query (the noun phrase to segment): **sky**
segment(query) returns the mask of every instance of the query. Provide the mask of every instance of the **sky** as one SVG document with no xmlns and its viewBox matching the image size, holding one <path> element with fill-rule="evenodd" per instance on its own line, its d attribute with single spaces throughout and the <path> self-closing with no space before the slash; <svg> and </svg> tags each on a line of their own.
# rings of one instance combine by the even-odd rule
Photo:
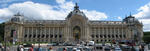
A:
<svg viewBox="0 0 150 51">
<path fill-rule="evenodd" d="M 0 21 L 1 23 L 7 21 L 15 14 L 19 12 L 20 14 L 24 15 L 25 19 L 38 20 L 64 20 L 71 10 L 72 11 L 74 9 L 75 3 L 78 3 L 79 7 L 80 10 L 83 11 L 90 21 L 91 20 L 97 20 L 114 21 L 121 21 L 127 16 L 132 15 L 141 22 L 143 23 L 143 30 L 146 31 L 150 31 L 150 0 L 0 0 Z"/>
</svg>

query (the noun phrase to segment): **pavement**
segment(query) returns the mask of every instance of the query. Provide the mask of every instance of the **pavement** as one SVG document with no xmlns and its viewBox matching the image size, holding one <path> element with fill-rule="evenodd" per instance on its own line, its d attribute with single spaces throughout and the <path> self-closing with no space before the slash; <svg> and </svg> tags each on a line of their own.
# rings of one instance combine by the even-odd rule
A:
<svg viewBox="0 0 150 51">
<path fill-rule="evenodd" d="M 73 48 L 77 46 L 52 46 L 52 49 L 55 51 L 59 48 L 60 48 L 73 47 Z M 12 47 L 7 47 L 7 51 L 17 51 L 17 46 L 10 46 Z M 42 51 L 47 51 L 50 46 L 46 47 L 41 47 L 42 49 Z M 121 47 L 122 51 L 133 51 L 130 49 L 126 49 Z M 150 51 L 150 49 L 148 49 L 148 44 L 147 46 L 146 44 L 145 49 L 144 51 Z M 104 51 L 104 49 L 99 50 L 97 49 L 92 50 L 95 51 Z M 137 49 L 138 49 L 138 46 L 133 46 Z M 91 45 L 90 48 L 93 48 Z M 112 48 L 111 51 L 114 51 Z M 36 46 L 35 49 L 37 48 Z M 0 50 L 1 51 L 1 47 Z M 104 46 L 104 48 L 105 48 L 105 47 Z"/>
</svg>

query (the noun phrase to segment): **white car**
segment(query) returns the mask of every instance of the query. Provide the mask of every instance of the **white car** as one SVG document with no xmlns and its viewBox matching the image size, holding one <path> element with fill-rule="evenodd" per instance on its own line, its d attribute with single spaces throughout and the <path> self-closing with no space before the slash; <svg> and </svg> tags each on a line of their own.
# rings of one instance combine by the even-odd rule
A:
<svg viewBox="0 0 150 51">
<path fill-rule="evenodd" d="M 80 51 L 80 48 L 73 48 L 73 50 L 78 51 Z"/>
<path fill-rule="evenodd" d="M 88 45 L 93 46 L 94 45 L 94 41 L 89 41 Z"/>
<path fill-rule="evenodd" d="M 115 47 L 114 51 L 122 51 L 121 48 L 117 47 Z"/>
</svg>

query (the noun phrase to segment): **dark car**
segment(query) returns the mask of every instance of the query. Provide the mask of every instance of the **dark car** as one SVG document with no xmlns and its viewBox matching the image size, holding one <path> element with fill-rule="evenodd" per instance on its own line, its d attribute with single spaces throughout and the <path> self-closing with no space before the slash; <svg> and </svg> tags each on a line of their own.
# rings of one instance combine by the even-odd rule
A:
<svg viewBox="0 0 150 51">
<path fill-rule="evenodd" d="M 105 50 L 106 51 L 110 51 L 111 49 L 109 47 L 105 47 L 104 51 Z"/>
<path fill-rule="evenodd" d="M 23 47 L 32 47 L 32 44 L 25 44 L 27 45 L 23 45 Z"/>
</svg>

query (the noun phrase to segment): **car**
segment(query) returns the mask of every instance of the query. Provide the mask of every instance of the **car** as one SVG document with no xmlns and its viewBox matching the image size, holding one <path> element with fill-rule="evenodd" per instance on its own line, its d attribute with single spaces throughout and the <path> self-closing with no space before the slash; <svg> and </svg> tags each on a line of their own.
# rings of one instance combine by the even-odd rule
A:
<svg viewBox="0 0 150 51">
<path fill-rule="evenodd" d="M 139 51 L 139 46 L 134 46 L 134 49 L 137 51 Z"/>
<path fill-rule="evenodd" d="M 110 51 L 111 50 L 110 47 L 106 47 L 105 46 L 104 51 Z"/>
<path fill-rule="evenodd" d="M 63 51 L 63 48 L 58 48 L 57 51 Z"/>
<path fill-rule="evenodd" d="M 89 41 L 88 45 L 91 46 L 93 46 L 95 44 L 94 41 Z"/>
<path fill-rule="evenodd" d="M 77 48 L 76 51 L 81 51 L 81 48 Z"/>
<path fill-rule="evenodd" d="M 114 51 L 122 51 L 121 48 L 117 47 L 115 47 Z"/>
<path fill-rule="evenodd" d="M 150 44 L 148 44 L 148 48 L 150 51 Z"/>
<path fill-rule="evenodd" d="M 24 44 L 23 47 L 32 47 L 32 44 Z"/>
<path fill-rule="evenodd" d="M 67 48 L 67 51 L 73 51 L 73 48 L 69 48 L 71 47 Z"/>
<path fill-rule="evenodd" d="M 24 50 L 25 51 L 29 51 L 30 48 L 29 47 L 25 47 Z"/>
</svg>

